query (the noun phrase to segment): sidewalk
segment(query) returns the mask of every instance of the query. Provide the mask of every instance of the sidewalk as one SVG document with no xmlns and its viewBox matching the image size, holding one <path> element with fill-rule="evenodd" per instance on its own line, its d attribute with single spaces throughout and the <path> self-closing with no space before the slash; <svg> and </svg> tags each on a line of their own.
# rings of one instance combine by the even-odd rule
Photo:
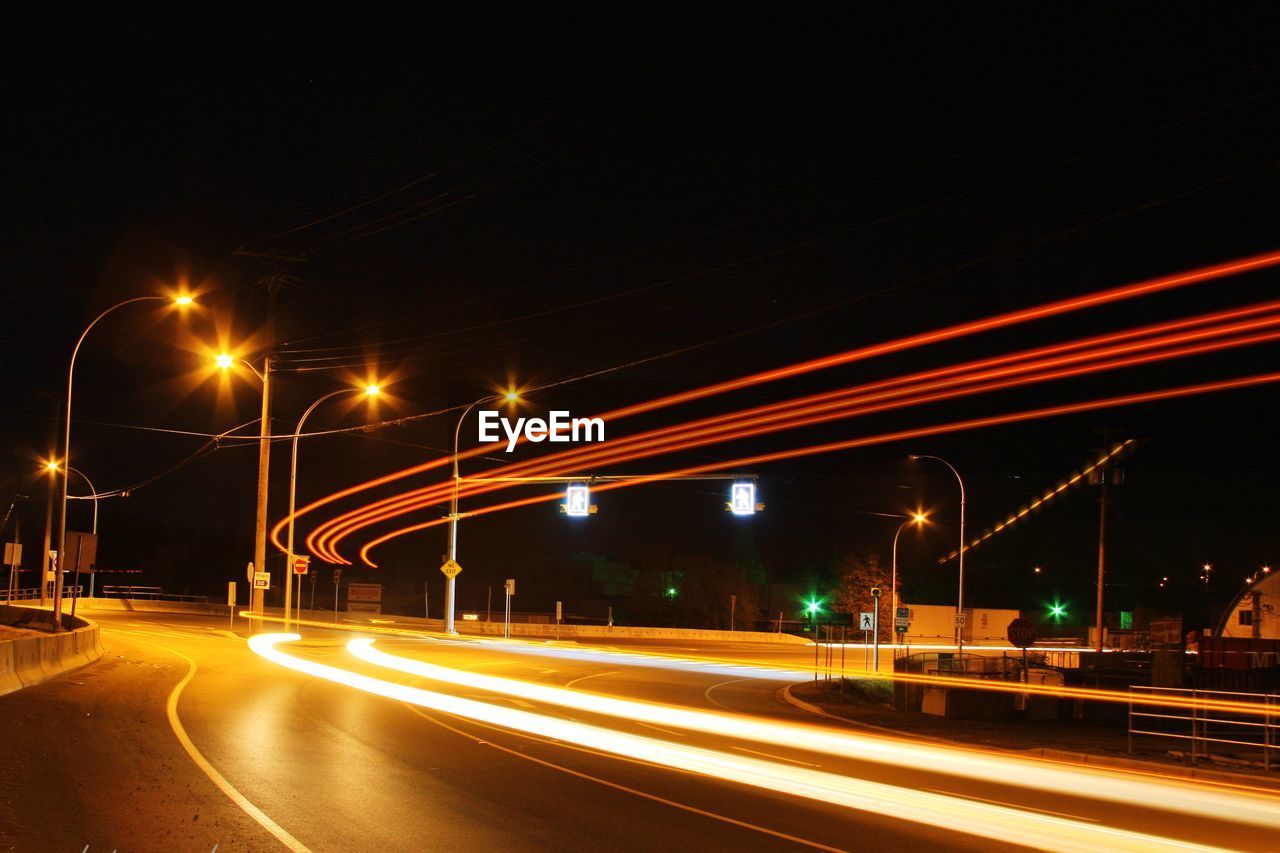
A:
<svg viewBox="0 0 1280 853">
<path fill-rule="evenodd" d="M 904 735 L 956 745 L 981 747 L 1060 761 L 1183 776 L 1196 779 L 1280 791 L 1280 763 L 1273 758 L 1273 770 L 1236 764 L 1234 756 L 1201 757 L 1194 766 L 1185 755 L 1183 742 L 1135 735 L 1133 755 L 1129 755 L 1127 727 L 1122 724 L 1066 720 L 1029 720 L 1015 715 L 1000 721 L 948 719 L 916 712 L 898 712 L 882 697 L 862 690 L 840 693 L 835 682 L 806 682 L 783 689 L 781 698 L 808 712 L 833 718 L 885 734 Z"/>
</svg>

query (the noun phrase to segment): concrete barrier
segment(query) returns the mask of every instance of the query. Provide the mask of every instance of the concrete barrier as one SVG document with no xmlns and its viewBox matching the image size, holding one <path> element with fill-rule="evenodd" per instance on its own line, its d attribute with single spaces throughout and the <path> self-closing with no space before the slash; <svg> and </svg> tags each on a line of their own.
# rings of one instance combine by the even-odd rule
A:
<svg viewBox="0 0 1280 853">
<path fill-rule="evenodd" d="M 103 598 L 86 598 L 79 599 L 78 611 L 112 611 L 178 613 L 227 616 L 229 608 L 224 604 L 201 602 L 172 601 L 141 599 Z"/>
<path fill-rule="evenodd" d="M 89 620 L 63 615 L 63 625 L 67 630 L 57 633 L 41 633 L 0 642 L 0 695 L 16 691 L 81 668 L 95 662 L 103 656 L 99 626 Z M 43 623 L 46 627 L 51 623 L 52 611 L 31 607 L 0 605 L 0 624 L 16 627 L 27 627 Z"/>
</svg>

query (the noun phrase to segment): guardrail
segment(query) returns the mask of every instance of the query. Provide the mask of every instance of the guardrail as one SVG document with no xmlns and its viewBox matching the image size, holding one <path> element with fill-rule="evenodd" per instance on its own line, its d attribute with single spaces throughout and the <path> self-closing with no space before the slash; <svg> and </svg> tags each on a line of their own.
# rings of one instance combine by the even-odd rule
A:
<svg viewBox="0 0 1280 853">
<path fill-rule="evenodd" d="M 1210 744 L 1261 750 L 1263 765 L 1266 770 L 1272 769 L 1275 757 L 1280 757 L 1280 696 L 1270 694 L 1141 686 L 1130 687 L 1130 696 L 1159 697 L 1190 697 L 1193 702 L 1197 699 L 1228 699 L 1232 701 L 1257 703 L 1267 710 L 1260 716 L 1234 714 L 1216 709 L 1205 709 L 1193 704 L 1190 708 L 1153 705 L 1145 704 L 1137 708 L 1130 701 L 1128 713 L 1128 752 L 1132 754 L 1135 735 L 1190 741 L 1190 760 L 1193 765 L 1201 758 L 1208 758 Z M 1163 730 L 1155 729 L 1163 724 Z"/>
<path fill-rule="evenodd" d="M 100 591 L 102 597 L 141 600 L 166 601 L 184 601 L 206 603 L 214 600 L 207 596 L 170 593 L 165 593 L 161 586 L 117 585 L 103 585 Z"/>
<path fill-rule="evenodd" d="M 41 596 L 41 592 L 39 588 L 13 590 L 11 597 L 6 595 L 5 603 L 12 601 L 24 601 L 39 600 Z M 83 597 L 83 587 L 79 586 L 65 586 L 63 589 L 63 598 L 76 598 Z M 46 591 L 46 598 L 52 600 L 52 595 Z"/>
</svg>

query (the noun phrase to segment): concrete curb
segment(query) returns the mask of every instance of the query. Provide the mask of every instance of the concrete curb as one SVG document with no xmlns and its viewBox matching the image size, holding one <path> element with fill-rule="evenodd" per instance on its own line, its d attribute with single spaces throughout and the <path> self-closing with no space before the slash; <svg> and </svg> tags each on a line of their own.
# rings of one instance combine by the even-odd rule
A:
<svg viewBox="0 0 1280 853">
<path fill-rule="evenodd" d="M 987 746 L 982 746 L 983 750 L 1013 757 L 1034 758 L 1092 767 L 1166 776 L 1176 776 L 1206 782 L 1274 791 L 1280 791 L 1280 780 L 1257 775 L 1224 770 L 1164 763 L 1120 756 L 1077 752 L 1050 748 L 1011 749 Z M 894 729 L 861 722 L 830 713 L 815 705 L 793 696 L 790 684 L 777 692 L 785 702 L 808 713 L 843 723 L 884 733 L 899 738 L 923 739 L 963 749 L 976 749 L 977 745 L 921 734 L 904 732 Z"/>
<path fill-rule="evenodd" d="M 101 643 L 99 626 L 95 622 L 77 617 L 76 622 L 84 623 L 68 631 L 39 635 L 0 642 L 0 695 L 14 692 L 86 666 L 100 659 L 104 653 Z M 20 609 L 6 606 L 0 608 L 0 613 Z"/>
</svg>

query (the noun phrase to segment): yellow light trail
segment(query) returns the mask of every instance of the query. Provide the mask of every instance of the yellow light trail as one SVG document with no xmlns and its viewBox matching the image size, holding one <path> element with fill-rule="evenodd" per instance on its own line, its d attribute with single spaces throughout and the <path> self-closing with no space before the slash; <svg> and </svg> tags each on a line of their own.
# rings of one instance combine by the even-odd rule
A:
<svg viewBox="0 0 1280 853">
<path fill-rule="evenodd" d="M 249 646 L 259 656 L 292 670 L 374 694 L 468 719 L 729 782 L 975 836 L 988 839 L 996 828 L 1002 841 L 1046 850 L 1085 851 L 1215 850 L 1219 849 L 1168 838 L 953 796 L 910 789 L 679 744 L 452 696 L 379 679 L 293 656 L 274 648 L 280 643 L 300 640 L 298 634 L 262 634 L 249 639 Z"/>
<path fill-rule="evenodd" d="M 1133 694 L 1107 689 L 1060 686 L 905 672 L 871 672 L 851 664 L 846 672 L 856 678 L 860 672 L 864 677 L 960 689 L 1045 696 L 1050 698 L 1095 701 L 1129 705 L 1187 709 L 1272 718 L 1280 718 L 1280 705 L 1190 696 Z M 573 649 L 572 656 L 622 654 L 628 657 L 652 660 L 655 666 L 680 668 L 681 663 L 703 666 L 746 666 L 777 673 L 792 680 L 807 680 L 814 669 L 806 661 L 787 664 L 741 658 L 721 658 L 687 655 L 676 657 L 654 652 L 611 652 Z M 340 625 L 329 622 L 290 620 L 300 626 L 414 637 L 432 637 L 431 632 L 366 625 Z M 435 634 L 442 639 L 480 643 L 527 644 L 523 641 L 474 636 L 465 639 L 443 634 Z M 558 655 L 566 650 L 553 649 L 537 644 L 522 650 L 544 655 Z M 281 623 L 283 618 L 249 611 L 241 611 L 243 617 Z M 831 675 L 838 671 L 823 664 L 817 671 Z M 1079 647 L 1061 647 L 1064 651 L 1080 652 Z M 977 647 L 997 649 L 1014 647 Z M 919 649 L 927 646 L 910 646 Z"/>
<path fill-rule="evenodd" d="M 834 731 L 814 726 L 758 719 L 743 715 L 690 709 L 661 704 L 620 698 L 465 671 L 392 655 L 372 647 L 372 638 L 354 638 L 346 644 L 349 652 L 360 660 L 409 675 L 657 726 L 673 727 L 774 745 L 910 768 L 928 767 L 931 771 L 983 781 L 994 779 L 1015 780 L 1019 786 L 1055 793 L 1070 791 L 1080 796 L 1146 808 L 1158 808 L 1216 819 L 1229 815 L 1231 820 L 1271 828 L 1280 828 L 1280 799 L 1244 796 L 1208 790 L 1203 784 L 1162 783 L 1105 772 L 967 750 L 914 743 L 904 740 Z"/>
</svg>

